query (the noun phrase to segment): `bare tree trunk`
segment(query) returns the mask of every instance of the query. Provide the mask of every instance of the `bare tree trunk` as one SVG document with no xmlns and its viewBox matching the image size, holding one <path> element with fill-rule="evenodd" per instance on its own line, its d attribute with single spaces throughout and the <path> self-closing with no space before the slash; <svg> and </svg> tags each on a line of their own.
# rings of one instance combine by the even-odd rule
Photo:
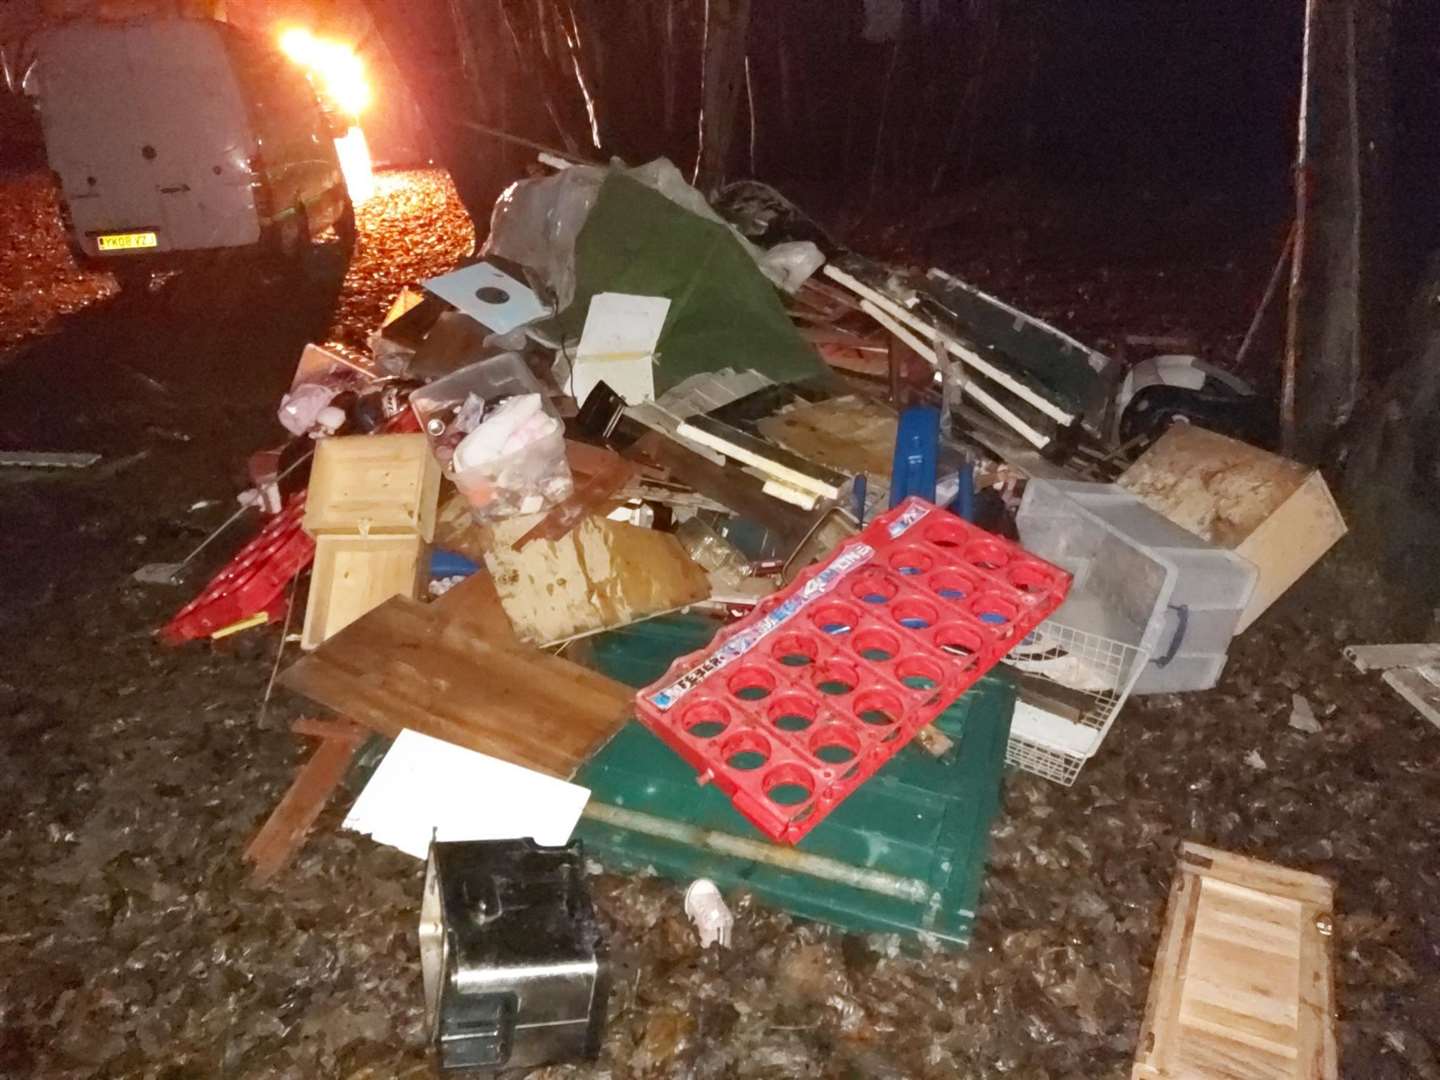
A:
<svg viewBox="0 0 1440 1080">
<path fill-rule="evenodd" d="M 737 114 L 744 85 L 746 53 L 752 0 L 707 0 L 703 58 L 702 106 L 700 120 L 700 145 L 695 174 L 695 183 L 708 193 L 716 190 L 723 181 L 731 164 Z"/>
<path fill-rule="evenodd" d="M 1359 152 L 1355 32 L 1356 0 L 1308 0 L 1296 173 L 1296 240 L 1293 254 L 1281 414 L 1282 439 L 1286 453 L 1312 462 L 1320 459 L 1330 438 L 1348 419 L 1357 401 L 1360 372 L 1360 218 L 1362 211 Z"/>
</svg>

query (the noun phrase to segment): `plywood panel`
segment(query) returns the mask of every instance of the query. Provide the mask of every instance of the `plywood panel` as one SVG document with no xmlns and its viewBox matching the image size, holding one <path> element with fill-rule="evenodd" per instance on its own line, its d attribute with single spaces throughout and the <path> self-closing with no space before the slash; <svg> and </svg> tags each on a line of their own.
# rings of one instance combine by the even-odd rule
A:
<svg viewBox="0 0 1440 1080">
<path fill-rule="evenodd" d="M 1133 1077 L 1145 1080 L 1332 1080 L 1338 1073 L 1334 1033 L 1330 959 L 1332 890 L 1324 879 L 1193 844 L 1184 845 L 1157 957 Z"/>
</svg>

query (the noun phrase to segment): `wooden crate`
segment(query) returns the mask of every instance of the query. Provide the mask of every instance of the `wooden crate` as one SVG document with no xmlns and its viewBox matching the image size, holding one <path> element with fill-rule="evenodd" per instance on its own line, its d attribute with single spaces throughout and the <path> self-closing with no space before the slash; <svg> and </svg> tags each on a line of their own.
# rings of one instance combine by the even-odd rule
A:
<svg viewBox="0 0 1440 1080">
<path fill-rule="evenodd" d="M 334 437 L 321 440 L 317 445 L 303 524 L 309 534 L 417 535 L 428 542 L 433 539 L 441 472 L 423 433 Z"/>
<path fill-rule="evenodd" d="M 1338 1073 L 1331 966 L 1333 937 L 1332 886 L 1325 879 L 1187 842 L 1183 845 L 1156 961 L 1132 1080 L 1333 1080 Z"/>
<path fill-rule="evenodd" d="M 428 573 L 428 544 L 417 535 L 374 535 L 366 537 L 343 535 L 322 535 L 318 537 L 301 644 L 303 649 L 312 650 L 332 635 L 395 595 L 417 598 Z"/>
<path fill-rule="evenodd" d="M 1256 566 L 1259 572 L 1255 589 L 1235 628 L 1237 635 L 1245 629 L 1346 534 L 1347 527 L 1321 474 L 1300 464 L 1193 425 L 1175 424 L 1119 478 L 1118 483 L 1170 521 L 1218 546 L 1228 548 Z"/>
</svg>

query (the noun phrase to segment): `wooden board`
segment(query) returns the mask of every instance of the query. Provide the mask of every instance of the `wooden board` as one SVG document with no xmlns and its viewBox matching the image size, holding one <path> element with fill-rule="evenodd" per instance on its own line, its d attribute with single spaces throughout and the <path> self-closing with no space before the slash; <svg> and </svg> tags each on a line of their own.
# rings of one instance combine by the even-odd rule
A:
<svg viewBox="0 0 1440 1080">
<path fill-rule="evenodd" d="M 759 421 L 758 429 L 765 438 L 807 459 L 849 475 L 861 473 L 888 484 L 893 462 L 898 418 L 895 410 L 888 405 L 854 396 L 846 396 L 815 404 L 799 405 Z"/>
<path fill-rule="evenodd" d="M 1183 845 L 1156 960 L 1132 1080 L 1333 1080 L 1338 1074 L 1331 965 L 1333 889 L 1326 879 L 1190 843 Z"/>
<path fill-rule="evenodd" d="M 1126 470 L 1117 482 L 1170 521 L 1218 546 L 1232 550 L 1255 565 L 1260 572 L 1254 593 L 1235 630 L 1241 633 L 1348 531 L 1321 473 L 1289 460 L 1191 424 L 1176 424 Z"/>
<path fill-rule="evenodd" d="M 612 736 L 632 714 L 633 690 L 593 672 L 534 648 L 479 636 L 474 621 L 453 616 L 453 610 L 396 596 L 355 622 L 281 674 L 281 684 L 364 726 L 392 738 L 408 728 L 554 776 L 568 778 L 589 755 Z"/>
<path fill-rule="evenodd" d="M 703 570 L 689 558 L 675 536 L 597 517 L 586 518 L 559 541 L 533 540 L 517 552 L 512 546 L 539 521 L 539 514 L 508 519 L 494 527 L 486 562 L 506 612 L 520 638 L 540 644 L 549 644 L 679 608 L 709 596 L 709 581 Z"/>
<path fill-rule="evenodd" d="M 301 643 L 303 649 L 310 650 L 392 596 L 418 597 L 428 570 L 428 545 L 418 536 L 394 535 L 350 536 L 329 534 L 318 536 Z"/>
<path fill-rule="evenodd" d="M 441 472 L 423 433 L 333 437 L 321 440 L 316 447 L 303 528 L 314 536 L 328 533 L 369 534 L 418 534 L 428 541 L 433 538 Z"/>
<path fill-rule="evenodd" d="M 783 484 L 829 499 L 836 498 L 847 480 L 846 476 L 708 416 L 695 416 L 682 423 L 676 430 L 679 436 L 699 443 L 760 471 Z"/>
</svg>

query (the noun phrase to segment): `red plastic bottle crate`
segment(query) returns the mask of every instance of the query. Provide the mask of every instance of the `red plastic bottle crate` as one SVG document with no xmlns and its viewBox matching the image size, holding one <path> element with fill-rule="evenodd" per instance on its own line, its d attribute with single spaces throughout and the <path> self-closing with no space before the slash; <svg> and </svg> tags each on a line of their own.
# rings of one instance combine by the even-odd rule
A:
<svg viewBox="0 0 1440 1080">
<path fill-rule="evenodd" d="M 918 498 L 911 497 L 839 546 L 832 555 L 723 632 L 707 648 L 676 660 L 664 677 L 637 695 L 637 714 L 647 726 L 698 771 L 701 782 L 715 782 L 758 829 L 779 842 L 797 842 L 1062 603 L 1071 583 L 1068 573 Z"/>
<path fill-rule="evenodd" d="M 180 610 L 159 633 L 165 644 L 175 645 L 211 635 L 215 631 L 265 610 L 272 621 L 284 613 L 286 587 L 313 559 L 316 543 L 301 527 L 307 493 L 303 491 L 293 495 L 284 508 L 206 585 L 202 592 Z"/>
</svg>

